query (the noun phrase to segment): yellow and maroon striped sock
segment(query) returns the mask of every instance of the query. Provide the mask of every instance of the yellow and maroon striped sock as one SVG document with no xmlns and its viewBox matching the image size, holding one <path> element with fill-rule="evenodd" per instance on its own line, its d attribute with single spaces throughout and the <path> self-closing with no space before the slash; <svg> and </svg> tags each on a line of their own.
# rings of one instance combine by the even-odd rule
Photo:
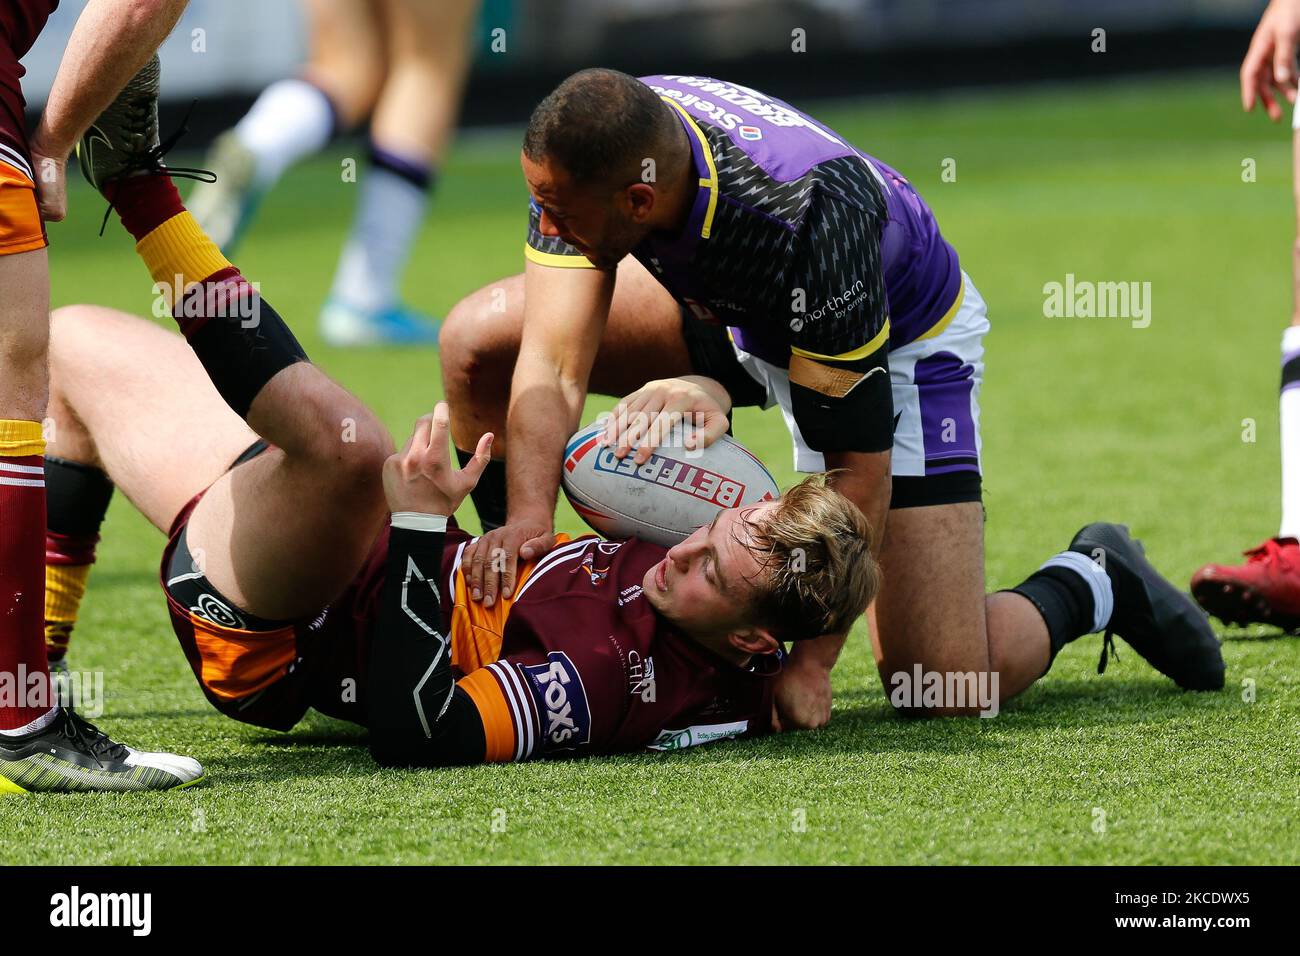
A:
<svg viewBox="0 0 1300 956">
<path fill-rule="evenodd" d="M 172 315 L 221 395 L 245 419 L 254 398 L 275 374 L 290 365 L 308 358 L 280 316 L 262 299 L 256 287 L 247 282 L 186 211 L 169 176 L 151 175 L 127 178 L 110 197 L 128 230 L 137 238 L 136 248 L 154 279 L 156 292 L 166 297 Z"/>
</svg>

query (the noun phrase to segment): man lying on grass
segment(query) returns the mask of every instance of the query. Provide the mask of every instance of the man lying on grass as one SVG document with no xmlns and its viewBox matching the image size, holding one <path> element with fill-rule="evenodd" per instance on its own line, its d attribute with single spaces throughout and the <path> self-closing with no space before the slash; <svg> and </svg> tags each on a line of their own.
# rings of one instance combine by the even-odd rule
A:
<svg viewBox="0 0 1300 956">
<path fill-rule="evenodd" d="M 449 465 L 448 408 L 440 402 L 396 455 L 384 428 L 363 404 L 305 360 L 291 361 L 253 389 L 246 384 L 257 359 L 207 364 L 216 388 L 183 339 L 140 319 L 89 305 L 56 312 L 52 348 L 55 455 L 67 509 L 99 496 L 77 495 L 69 484 L 77 474 L 117 486 L 168 538 L 161 572 L 173 626 L 204 693 L 219 712 L 258 726 L 287 731 L 311 708 L 370 727 L 372 752 L 384 764 L 424 765 L 675 748 L 772 730 L 772 676 L 781 667 L 779 644 L 851 626 L 873 598 L 877 581 L 865 519 L 848 500 L 813 477 L 774 502 L 728 511 L 669 551 L 655 544 L 584 536 L 564 543 L 526 568 L 514 597 L 489 608 L 468 599 L 460 555 L 471 538 L 450 519 L 487 463 L 492 435 L 480 439 L 475 459 L 461 472 Z M 232 340 L 226 355 L 232 359 L 240 323 L 214 320 L 203 328 Z M 239 415 L 221 398 L 241 389 L 253 395 Z M 236 275 L 224 280 L 223 293 L 236 296 L 252 290 Z M 785 571 L 796 548 L 806 556 L 806 569 Z M 281 319 L 262 301 L 262 330 Z M 291 340 L 283 325 L 268 341 Z"/>
<path fill-rule="evenodd" d="M 160 568 L 174 629 L 206 697 L 224 714 L 258 726 L 288 730 L 311 708 L 371 727 L 373 752 L 383 763 L 440 764 L 677 747 L 771 730 L 773 675 L 781 669 L 781 644 L 851 627 L 873 599 L 878 578 L 865 519 L 850 501 L 818 480 L 801 484 L 780 500 L 725 512 L 670 551 L 649 543 L 580 536 L 528 566 L 513 599 L 488 607 L 468 600 L 461 557 L 470 536 L 448 522 L 488 462 L 492 435 L 481 436 L 473 463 L 462 472 L 450 468 L 447 406 L 420 420 L 402 453 L 369 409 L 312 365 L 286 324 L 198 228 L 157 159 L 156 73 L 136 79 L 123 94 L 137 106 L 106 113 L 87 176 L 109 198 L 177 319 L 183 338 L 124 314 L 85 305 L 60 311 L 53 323 L 49 523 L 55 564 L 80 565 L 79 590 L 83 591 L 98 529 L 115 486 L 169 539 Z M 74 619 L 78 594 L 64 593 L 63 614 Z"/>
</svg>

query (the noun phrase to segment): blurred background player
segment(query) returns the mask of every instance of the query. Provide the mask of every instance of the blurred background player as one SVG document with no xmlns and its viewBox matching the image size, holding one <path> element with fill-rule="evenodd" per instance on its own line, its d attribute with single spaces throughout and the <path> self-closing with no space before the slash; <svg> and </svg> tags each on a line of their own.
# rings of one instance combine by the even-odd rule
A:
<svg viewBox="0 0 1300 956">
<path fill-rule="evenodd" d="M 335 132 L 352 130 L 369 118 L 368 169 L 360 173 L 361 193 L 351 232 L 342 251 L 329 298 L 320 317 L 321 333 L 329 344 L 344 346 L 383 343 L 436 343 L 437 324 L 400 303 L 400 278 L 423 217 L 439 164 L 452 137 L 471 56 L 470 35 L 480 0 L 305 0 L 310 34 L 310 58 L 300 77 L 282 80 L 265 89 L 243 120 L 217 139 L 205 165 L 217 173 L 216 184 L 199 184 L 187 203 L 204 230 L 230 255 L 248 226 L 259 200 L 294 163 L 323 149 Z"/>
<path fill-rule="evenodd" d="M 198 763 L 186 757 L 138 752 L 117 743 L 53 697 L 49 678 L 44 623 L 43 552 L 46 513 L 43 422 L 48 398 L 49 274 L 44 221 L 62 220 L 66 205 L 64 172 L 67 158 L 79 138 L 153 53 L 178 20 L 188 0 L 90 0 L 68 42 L 41 120 L 28 143 L 20 60 L 29 51 L 57 4 L 57 0 L 6 0 L 0 7 L 0 793 L 40 791 L 165 789 L 193 782 L 203 775 Z"/>
<path fill-rule="evenodd" d="M 1192 594 L 1205 609 L 1228 624 L 1266 623 L 1292 632 L 1300 628 L 1300 110 L 1293 114 L 1293 184 L 1296 198 L 1297 236 L 1293 252 L 1293 315 L 1281 342 L 1280 426 L 1282 477 L 1281 525 L 1276 536 L 1245 552 L 1246 562 L 1234 566 L 1207 564 L 1192 576 Z M 1278 122 L 1284 113 L 1283 101 L 1295 105 L 1297 86 L 1296 61 L 1300 24 L 1300 0 L 1272 0 L 1261 18 L 1241 67 L 1240 84 L 1243 108 L 1249 113 L 1260 102 L 1272 121 Z"/>
</svg>

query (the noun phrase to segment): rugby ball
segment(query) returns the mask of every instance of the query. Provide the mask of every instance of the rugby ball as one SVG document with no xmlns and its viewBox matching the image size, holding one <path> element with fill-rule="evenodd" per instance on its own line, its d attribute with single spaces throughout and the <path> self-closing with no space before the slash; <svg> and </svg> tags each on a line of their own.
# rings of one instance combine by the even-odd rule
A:
<svg viewBox="0 0 1300 956">
<path fill-rule="evenodd" d="M 612 448 L 599 445 L 605 423 L 595 422 L 579 430 L 567 442 L 562 470 L 562 487 L 573 509 L 593 530 L 608 538 L 636 537 L 668 548 L 683 540 L 722 510 L 777 499 L 780 489 L 763 463 L 736 440 L 725 434 L 706 449 L 686 449 L 678 440 L 656 450 L 642 466 L 635 465 L 633 451 L 619 461 Z"/>
</svg>

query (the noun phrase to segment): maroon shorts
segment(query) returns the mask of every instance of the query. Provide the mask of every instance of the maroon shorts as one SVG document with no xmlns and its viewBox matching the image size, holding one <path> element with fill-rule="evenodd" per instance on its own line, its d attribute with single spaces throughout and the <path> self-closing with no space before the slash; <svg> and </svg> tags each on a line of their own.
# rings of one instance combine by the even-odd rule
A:
<svg viewBox="0 0 1300 956">
<path fill-rule="evenodd" d="M 0 255 L 10 255 L 44 248 L 47 244 L 43 221 L 38 210 L 36 191 L 36 177 L 39 173 L 33 167 L 21 126 L 15 126 L 6 109 L 0 108 Z"/>
<path fill-rule="evenodd" d="M 313 615 L 296 620 L 274 621 L 253 616 L 213 588 L 186 542 L 188 520 L 206 491 L 190 500 L 172 522 L 159 573 L 174 632 L 207 700 L 222 714 L 245 723 L 276 730 L 288 730 L 300 721 L 308 709 L 365 726 L 370 629 L 377 615 L 387 556 L 387 533 L 379 535 L 359 573 L 336 599 Z M 232 468 L 254 458 L 269 446 L 259 441 L 237 459 Z M 469 537 L 451 524 L 453 541 Z"/>
</svg>

